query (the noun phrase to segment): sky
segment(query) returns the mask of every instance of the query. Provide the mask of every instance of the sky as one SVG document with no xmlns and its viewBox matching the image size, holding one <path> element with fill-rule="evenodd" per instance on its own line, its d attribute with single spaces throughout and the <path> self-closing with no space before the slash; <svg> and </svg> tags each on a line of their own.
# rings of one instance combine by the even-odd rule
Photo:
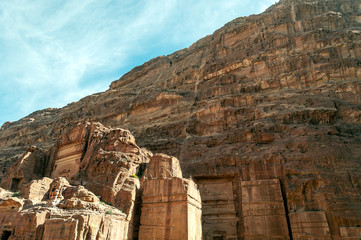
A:
<svg viewBox="0 0 361 240">
<path fill-rule="evenodd" d="M 118 79 L 132 68 L 158 56 L 171 54 L 175 51 L 188 47 L 197 40 L 210 34 L 234 18 L 260 13 L 278 0 L 160 0 L 69 0 L 0 0 L 0 126 L 7 121 L 16 121 L 37 110 L 52 107 L 58 108 L 94 93 L 107 90 L 111 82 Z"/>
</svg>

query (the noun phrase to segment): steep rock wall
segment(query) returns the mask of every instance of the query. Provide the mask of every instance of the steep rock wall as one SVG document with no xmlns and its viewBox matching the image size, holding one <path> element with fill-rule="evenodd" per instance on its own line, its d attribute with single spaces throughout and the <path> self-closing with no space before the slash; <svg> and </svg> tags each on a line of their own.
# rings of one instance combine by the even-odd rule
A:
<svg viewBox="0 0 361 240">
<path fill-rule="evenodd" d="M 14 156 L 34 144 L 46 148 L 79 120 L 99 121 L 107 125 L 129 129 L 136 137 L 139 145 L 155 152 L 163 152 L 179 157 L 184 176 L 191 176 L 197 181 L 213 187 L 216 179 L 227 179 L 230 185 L 232 199 L 223 198 L 219 209 L 225 201 L 231 202 L 230 212 L 221 210 L 236 219 L 233 229 L 220 229 L 216 221 L 205 228 L 215 230 L 208 236 L 228 239 L 227 232 L 234 236 L 234 230 L 238 239 L 262 236 L 262 232 L 252 232 L 252 236 L 247 234 L 247 217 L 243 193 L 246 182 L 259 180 L 280 181 L 280 195 L 272 201 L 282 200 L 289 236 L 300 237 L 300 227 L 312 223 L 320 228 L 306 231 L 317 236 L 328 236 L 328 232 L 335 239 L 350 236 L 358 236 L 361 223 L 361 124 L 360 80 L 361 76 L 360 54 L 361 32 L 361 3 L 357 0 L 321 0 L 317 1 L 283 0 L 259 15 L 236 19 L 217 31 L 187 48 L 170 55 L 156 58 L 134 69 L 113 83 L 106 92 L 95 94 L 60 109 L 47 109 L 36 112 L 16 122 L 4 124 L 0 131 L 0 157 L 4 168 L 8 167 Z M 284 234 L 284 227 L 278 234 Z"/>
</svg>

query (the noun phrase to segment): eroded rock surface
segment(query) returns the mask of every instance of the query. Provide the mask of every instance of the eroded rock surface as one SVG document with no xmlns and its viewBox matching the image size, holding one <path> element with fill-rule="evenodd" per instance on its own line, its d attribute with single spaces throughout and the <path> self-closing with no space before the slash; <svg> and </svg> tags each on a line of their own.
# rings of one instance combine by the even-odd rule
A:
<svg viewBox="0 0 361 240">
<path fill-rule="evenodd" d="M 176 53 L 154 59 L 134 69 L 113 83 L 107 91 L 89 96 L 60 109 L 47 109 L 36 112 L 16 122 L 3 124 L 0 131 L 0 159 L 4 172 L 29 146 L 34 145 L 47 151 L 59 137 L 74 127 L 79 120 L 98 121 L 109 126 L 129 129 L 137 139 L 138 145 L 157 153 L 162 152 L 179 158 L 184 177 L 192 177 L 200 186 L 201 197 L 205 207 L 203 213 L 203 229 L 207 231 L 206 239 L 220 238 L 227 239 L 250 239 L 269 232 L 287 238 L 331 238 L 335 239 L 360 238 L 361 212 L 361 100 L 360 96 L 361 60 L 361 3 L 357 0 L 282 0 L 259 15 L 235 19 L 213 34 Z M 114 153 L 115 145 L 108 149 L 92 148 L 88 155 L 80 156 L 79 152 L 90 145 L 97 146 L 99 140 L 116 132 L 88 138 L 86 131 L 75 138 L 79 140 L 68 152 L 65 138 L 55 158 L 59 163 L 55 176 L 67 176 L 75 180 L 80 171 L 85 175 L 79 178 L 89 190 L 115 204 L 115 196 L 122 193 L 121 186 L 131 186 L 126 176 L 133 174 L 133 167 L 128 163 L 129 155 L 125 156 Z M 272 200 L 277 205 L 262 205 L 262 196 L 246 204 L 243 190 L 249 181 L 261 183 L 253 189 L 264 188 L 266 182 L 280 181 L 279 189 L 272 185 L 278 192 Z M 264 215 L 257 230 L 248 229 L 253 214 L 263 208 L 277 217 L 277 230 Z M 135 163 L 148 156 L 134 148 L 132 155 Z M 213 190 L 225 186 L 223 196 Z M 77 163 L 73 169 L 67 169 L 68 161 Z M 120 175 L 115 171 L 119 166 L 124 168 Z M 251 211 L 245 212 L 253 203 L 256 208 Z M 93 181 L 86 177 L 101 175 Z M 286 219 L 288 235 L 282 219 Z M 114 159 L 111 164 L 102 159 Z M 21 168 L 19 174 L 12 178 L 21 178 Z M 283 201 L 284 208 L 277 202 Z M 109 180 L 103 177 L 109 173 Z M 218 211 L 212 212 L 211 206 Z M 109 190 L 115 184 L 115 190 Z"/>
<path fill-rule="evenodd" d="M 194 181 L 189 179 L 183 179 L 178 159 L 162 154 L 155 154 L 151 159 L 148 165 L 143 178 L 142 201 L 139 235 L 139 239 L 150 240 L 165 240 L 170 239 L 179 240 L 186 239 L 191 240 L 202 239 L 202 223 L 201 219 L 202 215 L 200 194 Z"/>
<path fill-rule="evenodd" d="M 59 178 L 49 181 L 50 177 L 29 182 L 19 193 L 14 193 L 1 198 L 0 207 L 0 228 L 2 240 L 9 237 L 9 239 L 85 239 L 127 239 L 128 229 L 128 222 L 126 219 L 126 215 L 116 208 L 100 202 L 98 198 L 92 193 L 81 186 L 72 186 L 63 178 Z M 42 191 L 37 191 L 40 187 Z"/>
<path fill-rule="evenodd" d="M 133 136 L 127 130 L 106 128 L 102 124 L 85 122 L 77 124 L 74 128 L 63 134 L 60 139 L 48 152 L 43 151 L 37 155 L 38 149 L 34 147 L 27 150 L 5 173 L 1 183 L 6 188 L 18 192 L 13 192 L 0 188 L 0 235 L 2 239 L 139 239 L 174 239 L 191 239 L 198 240 L 202 239 L 201 208 L 200 196 L 195 183 L 191 180 L 183 179 L 178 159 L 164 154 L 153 154 L 149 151 L 138 147 Z M 146 214 L 152 209 L 158 209 L 159 204 L 168 211 L 163 215 L 157 218 L 173 219 L 162 222 L 158 221 L 154 224 L 153 214 Z M 169 182 L 170 189 L 164 191 L 158 188 L 154 193 L 152 186 L 164 185 L 164 182 Z M 42 161 L 43 177 L 34 167 L 38 161 Z M 162 238 L 158 234 L 162 228 L 164 233 Z M 154 202 L 148 199 L 162 200 L 158 203 Z M 144 175 L 140 182 L 140 175 Z"/>
</svg>

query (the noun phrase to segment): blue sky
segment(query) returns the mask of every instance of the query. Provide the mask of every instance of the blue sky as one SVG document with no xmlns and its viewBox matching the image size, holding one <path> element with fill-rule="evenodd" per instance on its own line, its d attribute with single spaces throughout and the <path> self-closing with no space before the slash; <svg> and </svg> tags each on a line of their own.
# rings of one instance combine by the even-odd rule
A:
<svg viewBox="0 0 361 240">
<path fill-rule="evenodd" d="M 212 33 L 229 21 L 237 17 L 260 13 L 278 0 L 229 0 L 225 1 L 213 0 L 83 0 L 31 0 L 0 0 L 0 127 L 4 122 L 18 120 L 34 111 L 50 107 L 62 107 L 87 95 L 106 90 L 112 81 L 117 79 L 134 67 L 160 55 L 166 55 L 189 46 L 200 38 Z"/>
</svg>

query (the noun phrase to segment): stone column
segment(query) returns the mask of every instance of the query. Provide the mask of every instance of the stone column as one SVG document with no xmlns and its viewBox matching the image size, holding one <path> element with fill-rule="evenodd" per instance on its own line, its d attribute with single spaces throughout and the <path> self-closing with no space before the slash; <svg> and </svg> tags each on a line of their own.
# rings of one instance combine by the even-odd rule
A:
<svg viewBox="0 0 361 240">
<path fill-rule="evenodd" d="M 185 239 L 192 240 L 198 240 L 202 239 L 201 208 L 201 201 L 199 192 L 196 185 L 192 180 L 182 178 L 178 160 L 175 158 L 164 155 L 156 154 L 150 161 L 149 165 L 145 174 L 142 197 L 142 209 L 139 234 L 139 239 L 146 240 L 166 240 L 170 239 L 177 240 Z"/>
</svg>

